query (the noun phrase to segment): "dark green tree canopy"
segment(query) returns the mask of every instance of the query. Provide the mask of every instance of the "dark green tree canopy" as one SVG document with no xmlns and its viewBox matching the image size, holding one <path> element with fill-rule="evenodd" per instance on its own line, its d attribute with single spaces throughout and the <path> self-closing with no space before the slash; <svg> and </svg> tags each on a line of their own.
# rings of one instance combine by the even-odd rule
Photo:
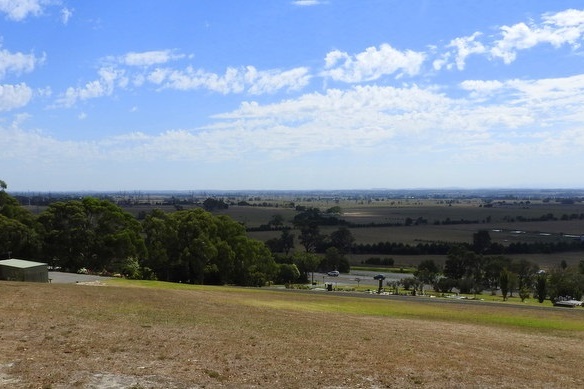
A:
<svg viewBox="0 0 584 389">
<path fill-rule="evenodd" d="M 36 259 L 40 253 L 41 245 L 41 236 L 40 238 L 41 227 L 32 213 L 20 206 L 19 202 L 13 197 L 4 191 L 6 183 L 0 191 L 0 259 L 11 257 L 15 257 Z"/>
<path fill-rule="evenodd" d="M 142 258 L 147 254 L 141 232 L 141 224 L 130 214 L 125 212 L 118 206 L 106 200 L 100 200 L 89 197 L 79 200 L 52 203 L 38 218 L 44 228 L 44 248 L 43 253 L 49 263 L 73 271 L 83 267 L 97 272 L 102 271 L 116 271 L 112 267 L 113 263 L 124 260 L 129 257 L 137 257 Z"/>
<path fill-rule="evenodd" d="M 178 211 L 168 215 L 158 211 L 154 211 L 145 217 L 144 224 L 145 239 L 148 255 L 145 264 L 154 270 L 159 279 L 170 281 L 205 284 L 233 284 L 261 286 L 269 281 L 274 281 L 278 273 L 278 268 L 270 252 L 265 244 L 248 238 L 244 226 L 225 215 L 216 216 L 200 208 Z"/>
</svg>

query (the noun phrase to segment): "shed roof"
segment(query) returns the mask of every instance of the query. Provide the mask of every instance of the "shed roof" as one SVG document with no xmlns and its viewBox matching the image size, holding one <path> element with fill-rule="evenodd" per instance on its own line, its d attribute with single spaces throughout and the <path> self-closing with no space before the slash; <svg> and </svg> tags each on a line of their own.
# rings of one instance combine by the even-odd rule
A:
<svg viewBox="0 0 584 389">
<path fill-rule="evenodd" d="M 23 269 L 41 266 L 47 266 L 47 264 L 38 262 L 24 260 L 18 259 L 9 259 L 7 260 L 0 260 L 0 266 L 6 266 Z"/>
</svg>

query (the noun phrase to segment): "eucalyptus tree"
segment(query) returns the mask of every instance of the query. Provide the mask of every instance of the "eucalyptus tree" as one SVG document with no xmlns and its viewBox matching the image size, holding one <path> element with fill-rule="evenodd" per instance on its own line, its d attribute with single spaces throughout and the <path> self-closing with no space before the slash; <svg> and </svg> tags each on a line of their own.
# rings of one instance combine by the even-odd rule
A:
<svg viewBox="0 0 584 389">
<path fill-rule="evenodd" d="M 298 251 L 293 254 L 293 262 L 297 267 L 299 269 L 302 281 L 309 281 L 309 274 L 311 277 L 311 281 L 313 281 L 314 272 L 318 270 L 323 259 L 314 253 Z"/>
<path fill-rule="evenodd" d="M 545 301 L 547 294 L 547 274 L 544 272 L 540 272 L 536 277 L 536 279 L 534 295 L 538 300 L 539 303 L 543 303 Z"/>
<path fill-rule="evenodd" d="M 331 247 L 332 246 L 336 248 L 343 253 L 346 254 L 350 253 L 355 239 L 353 235 L 350 230 L 346 227 L 342 226 L 337 230 L 331 233 L 330 238 Z"/>
<path fill-rule="evenodd" d="M 41 229 L 33 214 L 19 204 L 17 200 L 4 191 L 5 187 L 0 190 L 0 258 L 15 257 L 28 258 L 35 259 L 39 253 L 40 247 L 40 237 L 39 233 Z"/>
<path fill-rule="evenodd" d="M 75 200 L 52 203 L 38 218 L 44 229 L 43 233 L 44 253 L 50 262 L 69 270 L 75 271 L 82 267 L 98 272 L 103 271 L 118 271 L 114 268 L 116 263 L 120 263 L 130 257 L 145 258 L 146 250 L 141 233 L 141 224 L 130 214 L 125 212 L 118 206 L 106 200 L 89 197 L 80 200 Z"/>
<path fill-rule="evenodd" d="M 143 264 L 153 271 L 158 279 L 166 281 L 171 280 L 170 256 L 172 255 L 171 248 L 176 247 L 176 228 L 174 227 L 175 221 L 170 218 L 168 214 L 158 209 L 154 209 L 148 214 L 144 218 L 142 225 L 147 254 Z"/>
<path fill-rule="evenodd" d="M 146 262 L 155 272 L 158 278 L 169 281 L 203 284 L 232 284 L 261 286 L 276 279 L 278 268 L 270 251 L 264 243 L 247 238 L 244 226 L 225 215 L 216 216 L 200 208 L 196 208 L 165 214 L 160 211 L 154 211 L 147 215 L 143 223 L 148 254 Z"/>
</svg>

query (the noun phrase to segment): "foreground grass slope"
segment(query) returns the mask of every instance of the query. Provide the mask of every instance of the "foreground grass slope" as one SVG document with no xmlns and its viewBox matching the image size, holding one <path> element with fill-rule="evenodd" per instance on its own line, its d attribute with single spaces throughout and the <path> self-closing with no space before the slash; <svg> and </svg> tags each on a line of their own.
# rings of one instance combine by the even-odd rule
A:
<svg viewBox="0 0 584 389">
<path fill-rule="evenodd" d="M 33 388 L 107 387 L 112 388 L 285 387 L 295 388 L 316 387 L 344 388 L 365 387 L 531 387 L 583 387 L 584 373 L 581 367 L 584 356 L 584 310 L 522 308 L 487 303 L 480 305 L 393 300 L 389 298 L 348 297 L 336 295 L 235 288 L 203 287 L 146 282 L 116 282 L 103 287 L 81 285 L 33 284 L 2 282 L 0 286 L 0 387 Z"/>
</svg>

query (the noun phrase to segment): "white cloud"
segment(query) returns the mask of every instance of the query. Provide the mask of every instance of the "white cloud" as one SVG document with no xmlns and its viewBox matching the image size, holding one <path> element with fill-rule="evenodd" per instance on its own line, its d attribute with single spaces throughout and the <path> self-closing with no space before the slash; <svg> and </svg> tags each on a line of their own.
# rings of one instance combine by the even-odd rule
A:
<svg viewBox="0 0 584 389">
<path fill-rule="evenodd" d="M 424 53 L 407 50 L 403 52 L 395 49 L 387 44 L 382 44 L 379 48 L 371 47 L 362 52 L 352 56 L 347 53 L 336 50 L 328 53 L 325 58 L 325 70 L 322 75 L 338 81 L 353 83 L 376 80 L 383 76 L 397 73 L 397 78 L 405 74 L 410 76 L 417 75 L 425 58 Z"/>
<path fill-rule="evenodd" d="M 292 4 L 298 6 L 312 6 L 321 4 L 322 2 L 318 0 L 295 0 L 297 1 L 293 1 Z"/>
<path fill-rule="evenodd" d="M 584 113 L 579 107 L 584 106 L 584 74 L 575 76 L 563 78 L 555 78 L 535 80 L 509 80 L 505 84 L 516 97 L 513 103 L 522 105 L 527 107 L 531 110 L 538 113 L 539 119 L 542 125 L 551 126 L 555 123 L 560 122 L 574 122 L 579 123 L 584 127 Z"/>
<path fill-rule="evenodd" d="M 206 89 L 224 94 L 235 93 L 241 93 L 244 89 L 244 80 L 241 76 L 239 70 L 235 68 L 228 68 L 223 76 L 217 74 L 204 71 L 200 69 L 195 69 L 189 66 L 184 70 L 168 70 L 163 72 L 159 68 L 155 73 L 159 76 L 159 80 L 163 80 L 163 86 L 167 88 L 181 90 L 187 90 Z M 163 74 L 165 78 L 160 78 Z"/>
<path fill-rule="evenodd" d="M 105 163 L 120 167 L 133 166 L 160 168 L 179 161 L 187 166 L 222 163 L 227 172 L 253 165 L 272 166 L 293 160 L 295 167 L 317 155 L 347 155 L 347 161 L 357 161 L 354 169 L 363 169 L 363 163 L 388 171 L 394 166 L 425 166 L 433 160 L 443 167 L 474 164 L 504 163 L 519 161 L 526 163 L 534 156 L 565 160 L 581 153 L 584 136 L 584 76 L 540 80 L 469 80 L 460 84 L 464 94 L 455 99 L 444 95 L 439 87 L 422 88 L 414 86 L 396 88 L 370 85 L 354 86 L 348 90 L 330 89 L 322 93 L 313 93 L 271 104 L 245 102 L 236 110 L 215 116 L 213 124 L 197 129 L 172 129 L 153 135 L 135 132 L 90 142 L 61 141 L 41 132 L 16 128 L 0 128 L 0 148 L 10 149 L 0 160 L 14 163 L 25 154 L 29 164 L 40 162 L 62 166 L 77 166 L 70 174 L 78 174 L 79 167 L 92 163 L 95 169 Z M 481 100 L 476 99 L 473 94 L 480 94 Z"/>
<path fill-rule="evenodd" d="M 59 107 L 70 107 L 78 103 L 76 102 L 106 96 L 111 96 L 114 92 L 116 87 L 126 87 L 129 81 L 123 70 L 107 67 L 101 69 L 98 71 L 99 79 L 91 81 L 80 87 L 70 87 L 57 99 L 56 106 Z"/>
<path fill-rule="evenodd" d="M 120 62 L 128 66 L 147 66 L 158 65 L 166 63 L 173 60 L 184 58 L 186 56 L 178 54 L 174 54 L 172 50 L 161 50 L 159 51 L 133 52 L 126 53 L 120 60 Z"/>
<path fill-rule="evenodd" d="M 26 84 L 22 83 L 15 85 L 0 85 L 0 111 L 8 111 L 26 106 L 32 98 L 33 94 L 32 90 Z"/>
<path fill-rule="evenodd" d="M 517 51 L 529 49 L 540 44 L 551 44 L 555 49 L 565 44 L 577 49 L 581 44 L 581 41 L 584 34 L 584 11 L 572 9 L 553 14 L 546 14 L 542 16 L 543 22 L 539 25 L 535 24 L 529 25 L 522 23 L 518 23 L 513 26 L 501 26 L 502 38 L 494 42 L 490 52 L 493 57 L 500 58 L 507 64 L 511 63 L 516 59 Z"/>
<path fill-rule="evenodd" d="M 500 26 L 500 36 L 494 39 L 490 35 L 486 36 L 480 32 L 476 32 L 469 36 L 454 38 L 444 47 L 444 51 L 437 56 L 432 62 L 434 70 L 444 69 L 451 70 L 455 67 L 459 70 L 464 70 L 467 58 L 472 55 L 483 55 L 500 59 L 506 64 L 513 63 L 520 51 L 530 49 L 542 44 L 548 44 L 555 48 L 567 45 L 574 49 L 580 48 L 584 34 L 584 10 L 569 9 L 563 12 L 543 14 L 539 24 L 534 22 L 527 23 L 522 22 L 509 26 Z"/>
<path fill-rule="evenodd" d="M 51 87 L 46 87 L 42 88 L 38 88 L 36 91 L 36 95 L 37 95 L 40 97 L 48 97 L 52 96 L 52 91 Z"/>
<path fill-rule="evenodd" d="M 529 123 L 536 123 L 539 128 L 551 128 L 559 126 L 567 126 L 577 123 L 584 126 L 584 113 L 577 107 L 584 106 L 584 74 L 570 77 L 533 80 L 521 80 L 515 79 L 504 81 L 490 80 L 492 81 L 470 80 L 461 83 L 461 88 L 470 92 L 470 98 L 477 99 L 477 103 L 483 103 L 487 110 L 493 108 L 501 110 L 500 115 L 506 128 L 516 128 Z M 510 110 L 514 111 L 516 115 L 509 115 Z"/>
<path fill-rule="evenodd" d="M 553 25 L 560 27 L 578 27 L 584 25 L 584 10 L 569 9 L 555 14 L 548 13 L 544 15 L 543 19 L 545 24 Z"/>
<path fill-rule="evenodd" d="M 310 79 L 309 70 L 303 67 L 293 69 L 285 71 L 279 71 L 275 70 L 269 71 L 257 71 L 254 67 L 248 66 L 244 75 L 243 76 L 249 86 L 248 91 L 250 94 L 259 95 L 259 94 L 272 93 L 282 89 L 293 90 L 297 90 L 301 89 L 307 85 Z"/>
<path fill-rule="evenodd" d="M 210 72 L 190 66 L 184 69 L 179 70 L 168 67 L 158 67 L 151 70 L 141 69 L 137 70 L 133 67 L 146 67 L 158 64 L 162 64 L 173 59 L 182 58 L 182 55 L 173 55 L 170 50 L 138 53 L 131 53 L 119 58 L 107 57 L 104 62 L 111 64 L 101 68 L 98 72 L 98 79 L 88 82 L 84 86 L 76 87 L 70 87 L 60 95 L 53 107 L 70 107 L 80 101 L 112 95 L 116 88 L 126 88 L 130 85 L 137 88 L 142 87 L 147 83 L 153 84 L 162 89 L 170 89 L 190 91 L 203 89 L 223 94 L 244 93 L 255 95 L 275 93 L 282 90 L 287 91 L 294 91 L 302 89 L 310 82 L 311 76 L 308 68 L 300 67 L 287 70 L 274 69 L 270 70 L 259 70 L 252 66 L 242 68 L 228 67 L 223 75 Z M 119 67 L 115 63 L 131 66 L 126 68 Z"/>
<path fill-rule="evenodd" d="M 17 21 L 21 21 L 30 15 L 37 16 L 41 14 L 43 10 L 44 6 L 48 5 L 50 1 L 44 0 L 0 0 L 0 12 L 6 13 L 7 17 L 12 20 Z"/>
<path fill-rule="evenodd" d="M 40 131 L 34 130 L 25 130 L 16 126 L 12 126 L 8 128 L 0 128 L 0 148 L 3 152 L 0 158 L 6 162 L 13 161 L 21 161 L 24 155 L 26 164 L 34 164 L 40 171 L 45 165 L 62 164 L 65 168 L 69 163 L 83 164 L 84 161 L 95 160 L 99 155 L 99 149 L 94 143 L 77 141 L 60 141 Z"/>
<path fill-rule="evenodd" d="M 478 97 L 487 95 L 491 95 L 503 89 L 504 83 L 497 80 L 464 80 L 460 85 L 462 89 L 472 92 L 471 96 Z"/>
<path fill-rule="evenodd" d="M 172 71 L 170 70 L 172 69 L 164 68 L 156 68 L 148 74 L 145 78 L 146 79 L 150 82 L 155 84 L 160 85 L 164 82 Z"/>
<path fill-rule="evenodd" d="M 31 54 L 24 54 L 20 52 L 12 53 L 5 49 L 0 50 L 0 79 L 4 78 L 7 73 L 14 73 L 18 75 L 25 72 L 30 72 L 34 70 L 36 63 L 42 62 L 45 58 L 37 58 Z"/>
<path fill-rule="evenodd" d="M 148 81 L 166 88 L 181 90 L 188 90 L 205 89 L 224 94 L 247 92 L 251 94 L 259 94 L 272 93 L 282 90 L 298 90 L 307 85 L 310 79 L 309 70 L 303 67 L 283 71 L 277 70 L 260 71 L 251 65 L 245 68 L 228 68 L 224 74 L 220 75 L 189 67 L 184 70 L 177 70 L 158 68 L 154 70 L 146 77 Z"/>
<path fill-rule="evenodd" d="M 467 98 L 451 99 L 431 89 L 422 89 L 417 87 L 399 88 L 373 86 L 355 87 L 348 91 L 328 90 L 326 94 L 314 93 L 276 104 L 262 105 L 252 102 L 245 103 L 236 111 L 216 116 L 218 122 L 207 130 L 233 131 L 244 128 L 248 134 L 237 139 L 259 140 L 248 149 L 289 156 L 333 149 L 353 150 L 365 147 L 379 150 L 396 146 L 401 154 L 417 150 L 432 154 L 439 153 L 443 150 L 456 149 L 459 156 L 491 158 L 485 151 L 510 140 L 519 134 L 519 147 L 510 157 L 518 157 L 517 151 L 535 153 L 553 138 L 566 139 L 553 151 L 554 155 L 573 152 L 575 146 L 567 141 L 566 129 L 578 125 L 584 128 L 584 115 L 579 107 L 584 106 L 584 76 L 557 79 L 524 81 L 467 81 L 460 85 L 471 94 Z"/>
<path fill-rule="evenodd" d="M 447 48 L 455 48 L 455 63 L 458 70 L 464 70 L 466 62 L 466 58 L 470 55 L 477 54 L 484 54 L 487 50 L 484 45 L 476 40 L 482 33 L 476 32 L 470 36 L 456 38 L 451 41 Z M 443 57 L 443 59 L 447 59 L 449 57 Z M 450 64 L 446 66 L 450 69 Z"/>
<path fill-rule="evenodd" d="M 61 12 L 61 19 L 63 23 L 63 24 L 67 25 L 70 19 L 73 15 L 73 10 L 71 9 L 66 8 L 62 8 L 60 14 Z"/>
</svg>

